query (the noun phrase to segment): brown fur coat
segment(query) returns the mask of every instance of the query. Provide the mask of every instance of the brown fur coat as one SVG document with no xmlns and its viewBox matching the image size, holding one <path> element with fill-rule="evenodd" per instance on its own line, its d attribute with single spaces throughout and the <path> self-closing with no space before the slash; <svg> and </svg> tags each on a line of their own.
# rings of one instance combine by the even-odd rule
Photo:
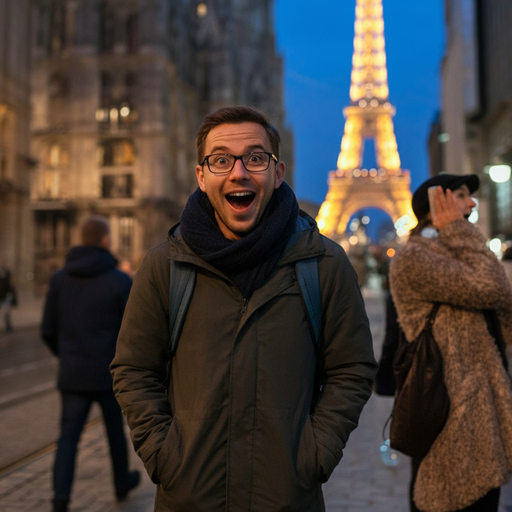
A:
<svg viewBox="0 0 512 512">
<path fill-rule="evenodd" d="M 413 236 L 394 258 L 390 271 L 390 284 L 400 323 L 408 341 L 412 340 L 420 333 L 433 302 L 442 302 L 434 326 L 433 332 L 445 361 L 445 379 L 451 401 L 449 418 L 443 430 L 420 465 L 414 491 L 414 499 L 419 509 L 426 512 L 445 512 L 457 510 L 468 506 L 482 497 L 490 490 L 506 483 L 512 470 L 512 395 L 510 378 L 504 369 L 495 341 L 489 334 L 482 310 L 497 309 L 504 341 L 507 345 L 512 343 L 512 291 L 503 267 L 486 245 L 484 238 L 474 226 L 465 220 L 453 221 L 441 230 L 437 239 Z"/>
</svg>

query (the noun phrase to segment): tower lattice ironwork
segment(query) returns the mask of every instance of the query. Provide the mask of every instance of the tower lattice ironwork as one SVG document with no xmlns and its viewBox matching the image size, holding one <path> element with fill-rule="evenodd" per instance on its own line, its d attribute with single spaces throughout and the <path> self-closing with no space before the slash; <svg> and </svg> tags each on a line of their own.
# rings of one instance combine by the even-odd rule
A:
<svg viewBox="0 0 512 512">
<path fill-rule="evenodd" d="M 410 177 L 408 171 L 402 170 L 392 119 L 396 111 L 389 101 L 382 0 L 357 0 L 350 94 L 351 103 L 343 111 L 346 120 L 336 170 L 329 173 L 329 190 L 317 216 L 317 223 L 322 233 L 339 242 L 343 238 L 348 221 L 355 212 L 368 207 L 376 207 L 388 213 L 395 224 L 399 220 L 400 232 L 404 234 L 416 223 L 411 207 Z M 369 169 L 363 167 L 364 144 L 367 139 L 373 139 L 377 166 Z"/>
</svg>

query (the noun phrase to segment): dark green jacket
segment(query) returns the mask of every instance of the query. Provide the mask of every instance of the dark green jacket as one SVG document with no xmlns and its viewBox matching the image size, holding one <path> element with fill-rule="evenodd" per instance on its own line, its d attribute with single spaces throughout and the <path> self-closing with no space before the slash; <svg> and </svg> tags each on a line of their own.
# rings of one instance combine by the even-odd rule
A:
<svg viewBox="0 0 512 512">
<path fill-rule="evenodd" d="M 135 278 L 118 340 L 116 356 L 111 366 L 116 394 L 130 427 L 133 443 L 149 474 L 158 485 L 156 511 L 244 511 L 263 512 L 324 510 L 320 483 L 326 481 L 342 457 L 343 449 L 369 396 L 376 367 L 368 321 L 354 271 L 340 246 L 321 236 L 312 221 L 310 230 L 298 232 L 293 236 L 274 273 L 263 287 L 255 291 L 247 305 L 231 280 L 191 252 L 179 235 L 153 248 L 146 256 Z M 172 367 L 168 399 L 164 386 L 168 337 L 169 258 L 197 264 L 197 281 Z M 295 261 L 318 255 L 323 317 L 323 340 L 319 355 L 323 361 L 324 388 L 318 403 L 313 403 L 317 360 L 306 311 L 295 274 Z"/>
</svg>

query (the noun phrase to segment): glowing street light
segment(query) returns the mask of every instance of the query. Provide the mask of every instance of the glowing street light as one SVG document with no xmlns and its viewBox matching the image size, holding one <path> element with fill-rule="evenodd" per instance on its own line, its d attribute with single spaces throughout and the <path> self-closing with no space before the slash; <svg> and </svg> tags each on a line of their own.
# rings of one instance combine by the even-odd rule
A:
<svg viewBox="0 0 512 512">
<path fill-rule="evenodd" d="M 489 244 L 489 248 L 496 254 L 498 254 L 501 250 L 502 244 L 501 239 L 497 238 L 493 238 L 495 239 L 490 240 Z"/>
<path fill-rule="evenodd" d="M 488 167 L 488 172 L 490 177 L 493 182 L 498 183 L 503 183 L 507 182 L 510 178 L 511 174 L 511 166 L 503 164 L 497 165 L 492 165 Z"/>
</svg>

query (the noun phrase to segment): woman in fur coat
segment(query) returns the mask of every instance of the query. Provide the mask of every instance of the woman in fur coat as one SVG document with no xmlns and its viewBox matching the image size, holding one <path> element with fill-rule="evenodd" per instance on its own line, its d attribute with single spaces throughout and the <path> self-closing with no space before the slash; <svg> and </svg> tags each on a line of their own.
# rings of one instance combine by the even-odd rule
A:
<svg viewBox="0 0 512 512">
<path fill-rule="evenodd" d="M 506 483 L 512 470 L 512 396 L 510 376 L 507 372 L 504 344 L 512 343 L 512 291 L 502 265 L 487 247 L 485 237 L 467 220 L 475 204 L 470 195 L 478 188 L 479 182 L 477 175 L 465 176 L 441 175 L 428 180 L 414 193 L 412 207 L 420 222 L 405 245 L 395 256 L 390 268 L 390 285 L 400 324 L 408 341 L 414 340 L 423 329 L 427 316 L 435 302 L 441 302 L 432 331 L 444 358 L 445 381 L 452 404 L 446 425 L 424 458 L 412 461 L 411 510 L 427 512 L 478 511 L 492 512 L 498 510 L 500 486 Z M 435 214 L 431 215 L 427 192 L 429 186 L 437 186 L 434 196 Z"/>
</svg>

